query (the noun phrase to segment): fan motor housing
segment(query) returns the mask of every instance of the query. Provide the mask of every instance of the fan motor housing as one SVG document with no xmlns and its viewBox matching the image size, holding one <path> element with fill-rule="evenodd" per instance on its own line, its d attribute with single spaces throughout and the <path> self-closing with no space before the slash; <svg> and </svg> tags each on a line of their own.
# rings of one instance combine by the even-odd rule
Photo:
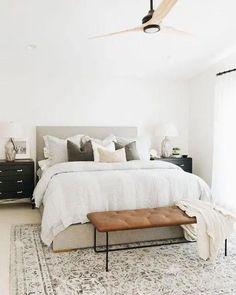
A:
<svg viewBox="0 0 236 295">
<path fill-rule="evenodd" d="M 146 33 L 156 33 L 160 31 L 160 26 L 156 24 L 150 24 L 148 25 L 147 25 L 143 27 L 143 31 Z"/>
</svg>

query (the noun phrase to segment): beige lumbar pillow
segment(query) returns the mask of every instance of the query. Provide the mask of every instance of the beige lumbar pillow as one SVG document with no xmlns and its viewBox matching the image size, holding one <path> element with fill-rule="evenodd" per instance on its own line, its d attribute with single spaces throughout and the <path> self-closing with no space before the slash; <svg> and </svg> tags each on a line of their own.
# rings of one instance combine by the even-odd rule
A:
<svg viewBox="0 0 236 295">
<path fill-rule="evenodd" d="M 99 162 L 105 162 L 109 163 L 116 162 L 125 162 L 127 161 L 126 158 L 125 148 L 120 149 L 113 152 L 108 151 L 103 149 L 98 148 L 99 158 Z"/>
<path fill-rule="evenodd" d="M 115 150 L 115 147 L 114 142 L 112 142 L 104 146 L 97 143 L 93 141 L 91 141 L 92 145 L 93 153 L 94 157 L 94 161 L 96 162 L 100 162 L 100 155 L 98 149 L 101 150 L 112 152 L 116 151 Z"/>
</svg>

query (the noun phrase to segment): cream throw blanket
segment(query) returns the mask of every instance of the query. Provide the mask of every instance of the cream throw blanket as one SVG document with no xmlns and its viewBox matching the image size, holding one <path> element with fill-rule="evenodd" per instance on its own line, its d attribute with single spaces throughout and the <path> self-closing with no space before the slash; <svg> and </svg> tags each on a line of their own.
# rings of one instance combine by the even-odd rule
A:
<svg viewBox="0 0 236 295">
<path fill-rule="evenodd" d="M 198 252 L 200 257 L 205 260 L 210 259 L 215 259 L 220 248 L 222 247 L 224 240 L 230 236 L 234 230 L 234 225 L 236 221 L 236 214 L 230 212 L 225 209 L 211 203 L 205 201 L 199 200 L 182 200 L 175 203 L 181 209 L 186 212 L 187 215 L 191 217 L 196 216 L 197 220 L 197 224 L 189 225 L 182 225 L 184 232 L 185 238 L 192 241 L 197 239 Z"/>
</svg>

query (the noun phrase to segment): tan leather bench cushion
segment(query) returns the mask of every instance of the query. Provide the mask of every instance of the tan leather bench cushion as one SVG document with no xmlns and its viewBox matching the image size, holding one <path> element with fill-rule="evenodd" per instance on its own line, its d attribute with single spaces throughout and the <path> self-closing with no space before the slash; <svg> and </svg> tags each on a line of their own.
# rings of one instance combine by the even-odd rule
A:
<svg viewBox="0 0 236 295">
<path fill-rule="evenodd" d="M 196 223 L 196 218 L 187 216 L 185 212 L 184 212 L 176 206 L 169 206 L 167 207 L 152 208 L 144 209 L 128 210 L 114 211 L 94 212 L 87 215 L 88 218 L 98 231 L 103 232 L 107 232 L 120 230 L 137 229 L 157 227 L 173 226 L 177 225 L 190 224 Z"/>
</svg>

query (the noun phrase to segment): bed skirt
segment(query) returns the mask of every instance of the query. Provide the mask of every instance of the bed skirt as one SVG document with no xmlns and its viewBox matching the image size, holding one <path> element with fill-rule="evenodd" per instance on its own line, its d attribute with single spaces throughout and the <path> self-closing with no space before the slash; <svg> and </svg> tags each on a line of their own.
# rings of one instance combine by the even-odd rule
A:
<svg viewBox="0 0 236 295">
<path fill-rule="evenodd" d="M 85 224 L 75 224 L 70 226 L 62 232 L 57 235 L 53 241 L 52 247 L 54 252 L 69 251 L 75 249 L 93 247 L 93 242 L 94 234 L 93 227 L 91 223 L 87 223 Z M 155 228 L 145 229 L 131 230 L 111 232 L 109 235 L 109 244 L 131 243 L 136 242 L 156 240 L 183 237 L 183 231 L 181 227 L 177 226 L 170 226 L 172 227 Z M 97 232 L 97 245 L 105 245 L 105 234 Z M 43 211 L 43 205 L 40 208 L 41 215 Z"/>
</svg>

